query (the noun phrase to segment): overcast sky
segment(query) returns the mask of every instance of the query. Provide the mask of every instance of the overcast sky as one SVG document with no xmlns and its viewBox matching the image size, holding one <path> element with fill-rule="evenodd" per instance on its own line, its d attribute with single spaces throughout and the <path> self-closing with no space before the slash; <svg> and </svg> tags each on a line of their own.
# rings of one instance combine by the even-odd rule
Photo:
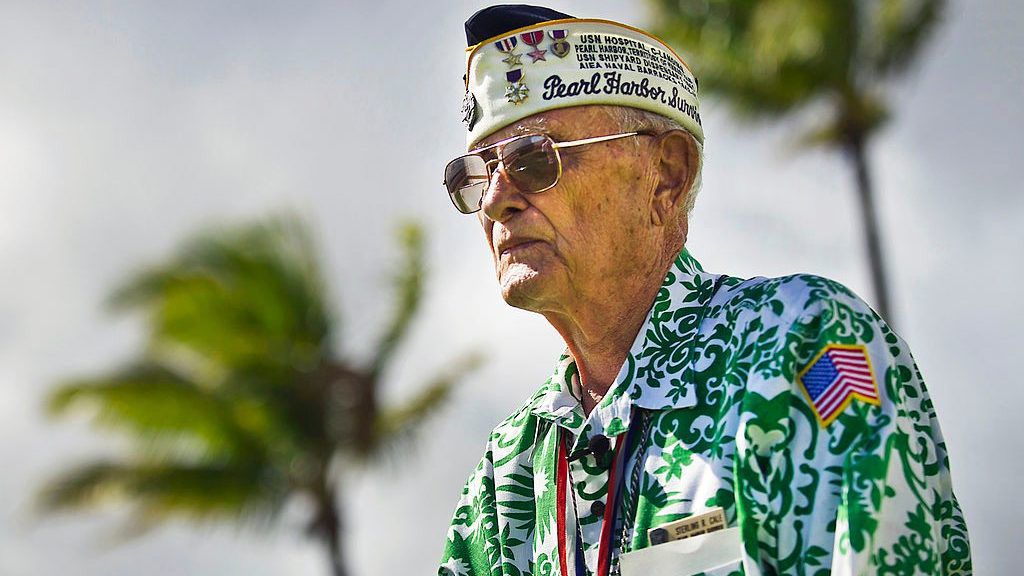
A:
<svg viewBox="0 0 1024 576">
<path fill-rule="evenodd" d="M 166 255 L 183 236 L 203 226 L 293 208 L 309 216 L 318 229 L 344 331 L 344 349 L 359 359 L 389 309 L 386 279 L 396 255 L 392 232 L 401 218 L 416 217 L 428 226 L 430 275 L 424 307 L 385 393 L 399 399 L 455 356 L 474 348 L 487 352 L 487 366 L 461 388 L 452 406 L 404 461 L 351 478 L 348 494 L 350 553 L 354 575 L 433 573 L 455 502 L 491 428 L 546 379 L 562 346 L 543 318 L 505 307 L 497 292 L 484 240 L 474 219 L 456 214 L 439 184 L 442 165 L 464 145 L 459 115 L 464 39 L 461 22 L 484 2 L 323 2 L 50 2 L 3 0 L 0 4 L 0 457 L 0 576 L 232 575 L 327 574 L 321 551 L 299 537 L 301 504 L 289 512 L 279 530 L 264 534 L 178 525 L 116 547 L 109 544 L 119 513 L 35 520 L 28 507 L 33 487 L 67 462 L 116 451 L 118 443 L 75 422 L 53 424 L 41 418 L 41 397 L 60 377 L 101 371 L 131 357 L 142 344 L 137 321 L 110 317 L 100 306 L 106 292 L 135 267 Z M 1024 473 L 1024 448 L 1017 419 L 1024 397 L 1020 379 L 1024 229 L 1022 76 L 1024 9 L 1014 0 L 956 2 L 917 73 L 894 95 L 895 121 L 871 150 L 895 293 L 899 332 L 909 341 L 926 379 L 947 439 L 955 488 L 968 519 L 977 573 L 1010 574 L 1023 532 L 1016 489 Z M 811 272 L 839 279 L 871 301 L 848 166 L 829 153 L 790 154 L 784 129 L 754 129 L 734 124 L 722 108 L 704 101 L 707 157 L 703 191 L 691 223 L 690 248 L 708 270 L 742 276 Z M 550 6 L 578 16 L 603 17 L 643 26 L 648 20 L 642 7 L 618 0 L 550 2 Z"/>
</svg>

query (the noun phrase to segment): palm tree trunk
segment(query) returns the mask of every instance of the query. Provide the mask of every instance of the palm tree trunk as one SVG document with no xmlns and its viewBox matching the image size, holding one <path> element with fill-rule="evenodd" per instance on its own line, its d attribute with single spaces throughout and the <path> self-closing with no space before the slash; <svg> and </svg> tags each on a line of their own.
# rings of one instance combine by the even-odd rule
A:
<svg viewBox="0 0 1024 576">
<path fill-rule="evenodd" d="M 340 536 L 341 529 L 339 516 L 335 514 L 335 523 L 332 530 L 329 530 L 325 536 L 327 540 L 327 544 L 332 572 L 332 576 L 346 576 L 347 572 L 345 567 Z"/>
<path fill-rule="evenodd" d="M 854 168 L 863 224 L 863 229 L 877 311 L 880 316 L 891 325 L 895 322 L 890 304 L 889 285 L 880 237 L 880 229 L 874 199 L 874 193 L 868 163 L 865 138 L 862 134 L 850 136 L 846 142 L 845 151 Z"/>
<path fill-rule="evenodd" d="M 339 510 L 335 491 L 324 485 L 322 491 L 317 497 L 317 506 L 316 519 L 314 523 L 316 533 L 322 541 L 327 551 L 332 576 L 346 576 L 347 574 L 341 538 L 342 527 L 341 514 Z"/>
</svg>

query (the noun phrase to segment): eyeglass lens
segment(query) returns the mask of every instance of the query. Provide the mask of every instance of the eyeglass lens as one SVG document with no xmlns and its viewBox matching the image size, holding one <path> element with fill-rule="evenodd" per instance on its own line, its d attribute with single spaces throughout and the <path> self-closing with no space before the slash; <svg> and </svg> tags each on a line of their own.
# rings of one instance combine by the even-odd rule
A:
<svg viewBox="0 0 1024 576">
<path fill-rule="evenodd" d="M 542 135 L 527 135 L 510 141 L 500 147 L 498 154 L 507 176 L 518 189 L 525 193 L 533 193 L 547 190 L 556 184 L 559 176 L 559 158 L 553 142 L 549 137 Z M 482 198 L 489 184 L 491 173 L 487 162 L 479 154 L 469 154 L 451 161 L 445 169 L 445 183 L 454 204 L 459 211 L 467 214 L 479 211 Z"/>
</svg>

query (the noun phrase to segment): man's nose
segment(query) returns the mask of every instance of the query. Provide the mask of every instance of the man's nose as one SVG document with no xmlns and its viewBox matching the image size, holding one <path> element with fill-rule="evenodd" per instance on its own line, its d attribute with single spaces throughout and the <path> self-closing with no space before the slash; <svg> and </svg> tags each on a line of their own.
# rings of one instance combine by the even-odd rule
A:
<svg viewBox="0 0 1024 576">
<path fill-rule="evenodd" d="M 508 177 L 503 163 L 499 162 L 492 173 L 487 187 L 481 200 L 481 209 L 490 221 L 503 222 L 509 219 L 514 214 L 527 208 L 529 204 L 523 194 Z"/>
</svg>

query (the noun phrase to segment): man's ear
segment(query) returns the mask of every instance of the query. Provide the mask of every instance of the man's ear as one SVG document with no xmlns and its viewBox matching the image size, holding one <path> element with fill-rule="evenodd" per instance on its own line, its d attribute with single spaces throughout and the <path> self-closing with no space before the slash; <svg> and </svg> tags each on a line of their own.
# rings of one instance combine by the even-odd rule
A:
<svg viewBox="0 0 1024 576">
<path fill-rule="evenodd" d="M 693 183 L 697 164 L 697 151 L 692 137 L 684 131 L 676 129 L 659 135 L 656 151 L 658 158 L 657 172 L 658 182 L 654 192 L 652 206 L 652 222 L 659 225 L 676 220 L 673 216 L 676 211 L 685 208 L 686 196 Z"/>
</svg>

